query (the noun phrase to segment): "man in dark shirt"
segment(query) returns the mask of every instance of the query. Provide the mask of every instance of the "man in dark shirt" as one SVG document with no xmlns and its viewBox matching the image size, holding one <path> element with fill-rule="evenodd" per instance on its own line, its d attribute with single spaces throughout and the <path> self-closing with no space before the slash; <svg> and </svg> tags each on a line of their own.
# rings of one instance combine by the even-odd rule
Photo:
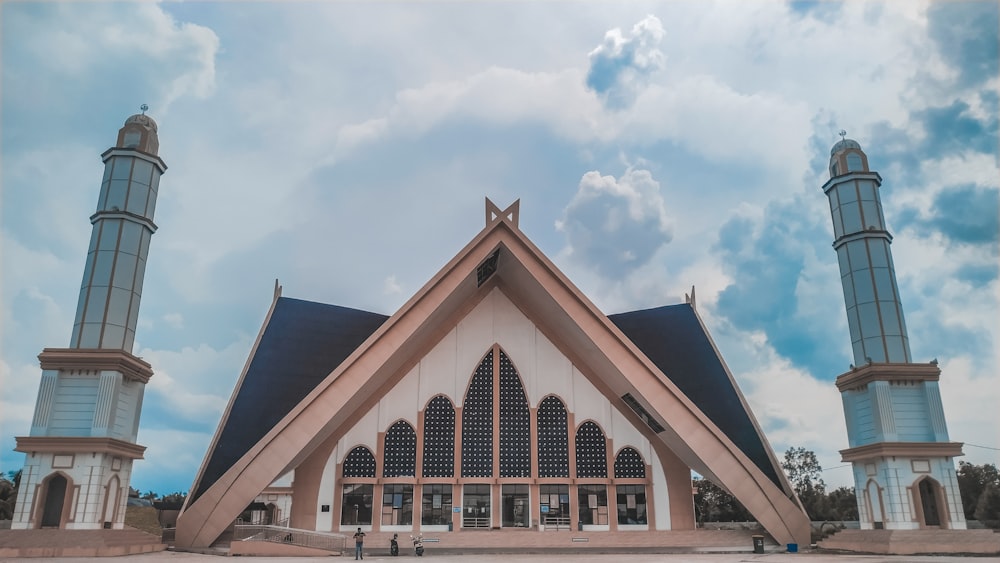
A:
<svg viewBox="0 0 1000 563">
<path fill-rule="evenodd" d="M 363 546 L 365 534 L 359 527 L 354 535 L 354 538 L 356 546 L 356 551 L 355 560 L 363 559 Z"/>
</svg>

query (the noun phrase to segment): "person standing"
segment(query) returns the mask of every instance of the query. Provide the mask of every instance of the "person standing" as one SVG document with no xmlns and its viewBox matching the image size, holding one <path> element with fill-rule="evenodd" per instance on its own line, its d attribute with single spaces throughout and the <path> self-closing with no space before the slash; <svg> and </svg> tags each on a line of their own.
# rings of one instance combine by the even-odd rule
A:
<svg viewBox="0 0 1000 563">
<path fill-rule="evenodd" d="M 356 546 L 356 550 L 355 559 L 358 560 L 359 558 L 363 560 L 363 547 L 365 534 L 360 527 L 359 527 L 354 535 L 354 538 Z"/>
</svg>

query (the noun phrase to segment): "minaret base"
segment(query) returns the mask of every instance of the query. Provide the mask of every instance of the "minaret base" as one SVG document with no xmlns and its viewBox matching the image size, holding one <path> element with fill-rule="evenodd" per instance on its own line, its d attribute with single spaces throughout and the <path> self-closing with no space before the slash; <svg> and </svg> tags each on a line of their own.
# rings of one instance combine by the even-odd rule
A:
<svg viewBox="0 0 1000 563">
<path fill-rule="evenodd" d="M 861 529 L 874 530 L 967 529 L 952 456 L 961 455 L 961 443 L 888 443 L 884 442 L 841 451 L 843 461 L 852 463 Z"/>
<path fill-rule="evenodd" d="M 141 457 L 145 447 L 109 438 L 70 438 L 18 437 L 16 450 L 26 453 L 15 511 L 11 525 L 12 529 L 62 528 L 71 530 L 102 529 L 123 529 L 133 459 Z"/>
</svg>

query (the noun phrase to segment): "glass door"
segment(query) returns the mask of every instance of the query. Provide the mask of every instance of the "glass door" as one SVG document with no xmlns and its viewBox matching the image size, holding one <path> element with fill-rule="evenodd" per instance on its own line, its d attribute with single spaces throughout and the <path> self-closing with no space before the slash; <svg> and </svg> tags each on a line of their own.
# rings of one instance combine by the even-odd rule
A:
<svg viewBox="0 0 1000 563">
<path fill-rule="evenodd" d="M 529 527 L 530 523 L 529 498 L 529 485 L 525 484 L 504 484 L 502 487 L 502 527 Z"/>
<path fill-rule="evenodd" d="M 490 484 L 465 484 L 463 490 L 463 528 L 490 528 L 491 513 Z"/>
</svg>

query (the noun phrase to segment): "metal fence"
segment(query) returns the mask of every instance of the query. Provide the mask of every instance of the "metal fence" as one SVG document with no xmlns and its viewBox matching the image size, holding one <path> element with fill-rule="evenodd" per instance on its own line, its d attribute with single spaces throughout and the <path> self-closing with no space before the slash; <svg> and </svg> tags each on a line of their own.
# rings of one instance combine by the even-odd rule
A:
<svg viewBox="0 0 1000 563">
<path fill-rule="evenodd" d="M 268 525 L 244 525 L 236 524 L 234 531 L 233 541 L 262 541 L 288 544 L 335 552 L 340 552 L 344 551 L 347 539 L 345 535 L 327 533 Z"/>
</svg>

